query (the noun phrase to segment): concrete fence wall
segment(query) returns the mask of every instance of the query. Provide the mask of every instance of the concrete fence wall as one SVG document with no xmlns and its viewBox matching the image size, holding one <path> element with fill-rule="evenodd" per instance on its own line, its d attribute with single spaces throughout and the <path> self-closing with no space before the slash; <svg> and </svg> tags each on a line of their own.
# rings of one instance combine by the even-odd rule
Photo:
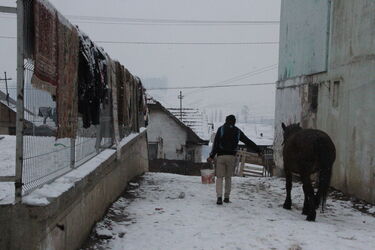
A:
<svg viewBox="0 0 375 250">
<path fill-rule="evenodd" d="M 49 200 L 49 204 L 44 206 L 32 206 L 24 204 L 14 205 L 0 206 L 0 249 L 64 249 L 68 250 L 80 248 L 88 236 L 93 225 L 105 214 L 106 210 L 119 196 L 124 190 L 128 183 L 131 179 L 148 171 L 147 133 L 143 132 L 121 148 L 121 159 L 116 159 L 116 154 L 114 149 L 110 157 L 103 162 L 93 171 L 74 185 L 74 186 L 56 198 Z"/>
</svg>

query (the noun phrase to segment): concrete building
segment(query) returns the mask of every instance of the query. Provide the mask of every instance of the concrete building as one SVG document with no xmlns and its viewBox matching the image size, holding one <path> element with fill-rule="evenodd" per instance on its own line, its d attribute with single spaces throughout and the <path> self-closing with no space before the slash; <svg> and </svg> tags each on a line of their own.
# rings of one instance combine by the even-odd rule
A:
<svg viewBox="0 0 375 250">
<path fill-rule="evenodd" d="M 177 160 L 186 160 L 194 162 L 201 162 L 202 154 L 202 145 L 208 145 L 208 141 L 201 139 L 193 130 L 183 123 L 162 105 L 158 101 L 152 100 L 147 101 L 150 114 L 148 129 L 149 156 L 150 160 L 156 159 Z"/>
<path fill-rule="evenodd" d="M 300 122 L 303 127 L 320 129 L 328 133 L 336 145 L 337 155 L 333 170 L 332 186 L 346 193 L 366 200 L 375 204 L 375 72 L 375 1 L 369 0 L 350 1 L 346 0 L 282 0 L 281 13 L 280 36 L 279 65 L 276 100 L 274 155 L 277 167 L 282 170 L 282 135 L 281 122 L 290 123 Z"/>
</svg>

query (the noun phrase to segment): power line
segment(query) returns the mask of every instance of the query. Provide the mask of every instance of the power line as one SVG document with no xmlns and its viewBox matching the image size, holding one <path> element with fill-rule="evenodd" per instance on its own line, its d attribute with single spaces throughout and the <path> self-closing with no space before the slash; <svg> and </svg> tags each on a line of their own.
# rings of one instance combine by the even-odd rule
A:
<svg viewBox="0 0 375 250">
<path fill-rule="evenodd" d="M 145 45 L 267 45 L 278 44 L 278 42 L 155 42 L 135 41 L 103 41 L 99 40 L 97 41 L 93 41 L 97 43 L 108 44 L 126 44 Z M 0 36 L 0 38 L 5 39 L 16 39 L 16 37 L 14 36 Z"/>
<path fill-rule="evenodd" d="M 224 84 L 234 82 L 236 81 L 245 79 L 258 74 L 272 70 L 276 68 L 278 64 L 275 64 L 267 66 L 248 72 L 240 75 L 235 76 L 225 80 L 221 81 L 220 81 L 214 84 L 221 84 L 226 85 Z"/>
<path fill-rule="evenodd" d="M 263 42 L 154 42 L 134 41 L 96 41 L 94 42 L 105 44 L 126 44 L 147 45 L 269 45 L 278 44 L 278 42 L 267 42 L 269 41 Z"/>
<path fill-rule="evenodd" d="M 67 16 L 74 20 L 78 23 L 92 23 L 107 24 L 124 25 L 122 24 L 131 25 L 190 25 L 197 26 L 228 25 L 277 25 L 281 22 L 278 21 L 258 20 L 253 21 L 245 20 L 198 20 L 164 19 L 152 19 L 130 18 L 119 18 L 103 17 L 71 16 Z"/>
<path fill-rule="evenodd" d="M 94 16 L 66 15 L 67 17 L 73 20 L 76 20 L 77 23 L 91 23 L 108 24 L 112 24 L 143 25 L 278 25 L 281 21 L 273 20 L 203 20 L 181 19 L 156 19 L 136 18 L 116 17 Z M 10 15 L 8 16 L 0 16 L 0 18 L 15 19 L 15 17 Z"/>
<path fill-rule="evenodd" d="M 225 80 L 214 83 L 211 85 L 225 85 L 231 83 L 248 78 L 265 72 L 276 69 L 277 68 L 277 64 L 273 64 L 273 65 L 266 66 L 249 72 L 239 75 L 229 78 Z M 200 90 L 194 90 L 184 95 L 190 95 L 195 93 L 199 91 Z"/>
<path fill-rule="evenodd" d="M 138 18 L 116 17 L 94 16 L 69 15 L 68 15 L 66 16 L 73 19 L 85 20 L 98 21 L 98 20 L 103 21 L 127 22 L 151 23 L 161 23 L 174 24 L 178 23 L 199 24 L 279 24 L 279 21 L 275 20 L 214 20 L 180 19 L 170 19 L 158 18 L 160 19 L 154 18 Z"/>
<path fill-rule="evenodd" d="M 0 36 L 1 39 L 16 39 L 16 37 L 14 36 Z"/>
<path fill-rule="evenodd" d="M 198 89 L 217 88 L 234 87 L 253 86 L 271 85 L 275 85 L 275 83 L 254 83 L 252 84 L 241 84 L 223 85 L 217 85 L 199 86 L 188 86 L 174 87 L 156 88 L 149 88 L 146 90 L 167 90 L 186 89 Z"/>
</svg>

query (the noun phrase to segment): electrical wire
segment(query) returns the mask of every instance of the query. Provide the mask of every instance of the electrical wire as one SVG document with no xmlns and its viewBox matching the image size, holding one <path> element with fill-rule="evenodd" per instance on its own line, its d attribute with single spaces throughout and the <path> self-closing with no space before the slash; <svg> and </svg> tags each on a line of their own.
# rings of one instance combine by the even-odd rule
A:
<svg viewBox="0 0 375 250">
<path fill-rule="evenodd" d="M 71 15 L 67 15 L 68 18 L 76 19 L 80 20 L 99 21 L 97 20 L 103 21 L 126 22 L 150 23 L 159 23 L 174 24 L 178 23 L 178 24 L 182 23 L 195 24 L 279 24 L 279 21 L 275 20 L 204 20 L 184 19 L 180 19 L 148 18 L 138 18 L 116 17 L 94 16 Z"/>
<path fill-rule="evenodd" d="M 214 84 L 222 84 L 231 83 L 236 81 L 245 79 L 259 74 L 262 73 L 272 70 L 276 68 L 278 64 L 274 64 L 272 65 L 266 66 L 249 72 L 239 75 L 232 77 L 222 81 L 217 82 Z"/>
<path fill-rule="evenodd" d="M 198 86 L 186 86 L 174 87 L 156 88 L 149 88 L 146 90 L 164 90 L 181 89 L 198 89 L 217 88 L 234 87 L 253 86 L 270 85 L 274 85 L 277 83 L 254 83 L 250 84 L 250 83 L 248 84 L 240 84 L 222 85 L 216 85 Z"/>
<path fill-rule="evenodd" d="M 266 66 L 249 72 L 236 76 L 229 78 L 225 80 L 214 83 L 211 85 L 224 85 L 248 78 L 265 72 L 276 69 L 278 64 L 274 64 L 272 65 Z M 191 95 L 198 92 L 201 93 L 203 92 L 199 90 L 195 90 L 184 94 L 187 95 Z"/>
<path fill-rule="evenodd" d="M 145 45 L 267 45 L 278 44 L 278 42 L 155 42 L 135 41 L 110 41 L 98 40 L 93 42 L 104 44 L 126 44 Z M 0 36 L 0 38 L 5 39 L 16 39 L 16 37 L 14 36 Z"/>
<path fill-rule="evenodd" d="M 98 40 L 100 41 L 95 41 L 95 42 L 103 44 L 126 44 L 147 45 L 271 45 L 278 44 L 278 42 L 272 42 L 274 41 L 268 42 L 218 42 L 154 42 L 134 41 L 102 41 Z"/>
<path fill-rule="evenodd" d="M 0 36 L 1 39 L 16 39 L 16 37 L 14 36 Z"/>
<path fill-rule="evenodd" d="M 180 19 L 155 19 L 137 18 L 115 17 L 91 16 L 67 15 L 68 18 L 74 20 L 78 23 L 95 23 L 99 24 L 132 25 L 279 25 L 280 21 L 274 20 L 202 20 Z M 15 16 L 11 15 L 2 15 L 0 18 L 15 19 Z"/>
</svg>

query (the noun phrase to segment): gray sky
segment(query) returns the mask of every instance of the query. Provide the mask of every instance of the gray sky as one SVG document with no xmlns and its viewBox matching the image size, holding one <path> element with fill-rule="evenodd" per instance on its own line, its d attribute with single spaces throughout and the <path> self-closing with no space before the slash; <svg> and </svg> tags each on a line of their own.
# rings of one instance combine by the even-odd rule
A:
<svg viewBox="0 0 375 250">
<path fill-rule="evenodd" d="M 278 63 L 278 45 L 141 45 L 119 44 L 98 44 L 105 48 L 112 58 L 117 59 L 134 74 L 142 78 L 161 77 L 167 77 L 169 86 L 211 85 L 235 76 L 243 74 Z M 279 20 L 280 12 L 280 0 L 184 0 L 160 0 L 156 1 L 146 0 L 63 0 L 50 0 L 63 15 L 161 19 L 216 20 L 245 20 L 249 21 L 270 20 Z M 72 23 L 76 24 L 94 40 L 119 41 L 166 42 L 267 42 L 278 41 L 279 31 L 279 25 L 136 25 L 116 24 L 80 23 L 77 19 L 69 18 Z M 273 86 L 223 88 L 194 91 L 189 90 L 183 91 L 185 95 L 184 104 L 204 108 L 223 108 L 225 112 L 235 112 L 243 105 L 248 105 L 254 114 L 272 115 L 274 108 L 274 96 L 275 92 Z M 11 76 L 15 77 L 15 40 L 0 39 L 0 73 L 7 70 Z M 232 83 L 236 84 L 247 83 L 275 82 L 277 78 L 277 70 L 276 69 Z M 178 89 L 167 91 L 150 91 L 151 94 L 162 99 L 167 106 L 175 106 L 178 102 Z M 0 36 L 16 36 L 15 19 L 0 18 Z M 0 5 L 13 6 L 15 1 L 1 0 Z"/>
</svg>

